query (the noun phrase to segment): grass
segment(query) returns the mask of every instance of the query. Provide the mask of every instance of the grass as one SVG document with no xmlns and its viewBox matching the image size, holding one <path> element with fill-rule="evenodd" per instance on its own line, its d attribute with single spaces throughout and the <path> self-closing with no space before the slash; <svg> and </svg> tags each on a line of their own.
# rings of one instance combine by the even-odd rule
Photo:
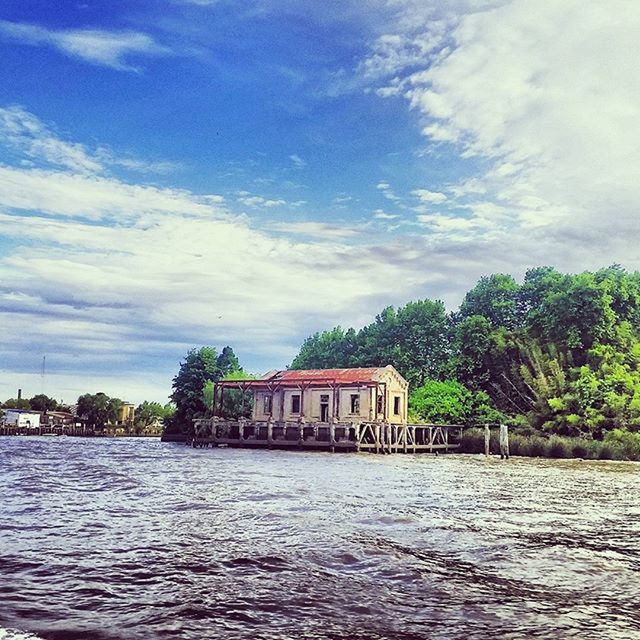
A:
<svg viewBox="0 0 640 640">
<path fill-rule="evenodd" d="M 604 441 L 573 437 L 537 435 L 524 435 L 516 433 L 509 433 L 510 454 L 516 456 L 554 458 L 558 459 L 573 458 L 609 460 L 640 460 L 640 433 L 632 433 L 621 430 L 614 430 L 606 434 Z M 466 429 L 462 436 L 460 451 L 464 453 L 484 453 L 484 434 L 483 429 Z M 499 453 L 499 445 L 497 431 L 492 429 L 490 444 L 490 451 L 495 454 Z"/>
</svg>

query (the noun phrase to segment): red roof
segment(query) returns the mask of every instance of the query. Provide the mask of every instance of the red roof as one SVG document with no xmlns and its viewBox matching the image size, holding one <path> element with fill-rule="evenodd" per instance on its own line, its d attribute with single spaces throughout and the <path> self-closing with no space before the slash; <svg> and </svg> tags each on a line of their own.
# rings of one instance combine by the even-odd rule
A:
<svg viewBox="0 0 640 640">
<path fill-rule="evenodd" d="M 277 372 L 264 379 L 269 381 L 296 382 L 310 382 L 324 380 L 334 381 L 338 383 L 347 383 L 374 382 L 378 381 L 381 373 L 385 371 L 385 367 L 375 367 L 373 368 L 355 368 L 333 369 L 299 370 L 285 370 Z"/>
<path fill-rule="evenodd" d="M 245 389 L 291 387 L 305 386 L 340 385 L 355 385 L 359 384 L 374 386 L 381 380 L 383 374 L 391 370 L 395 371 L 391 366 L 386 367 L 328 369 L 302 370 L 291 370 L 271 371 L 258 379 L 224 380 L 217 383 L 222 387 Z"/>
</svg>

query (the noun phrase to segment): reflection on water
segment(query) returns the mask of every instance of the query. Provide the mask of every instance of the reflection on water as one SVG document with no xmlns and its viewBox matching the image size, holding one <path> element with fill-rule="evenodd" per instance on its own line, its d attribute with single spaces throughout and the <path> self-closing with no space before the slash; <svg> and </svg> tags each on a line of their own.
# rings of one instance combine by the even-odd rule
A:
<svg viewBox="0 0 640 640">
<path fill-rule="evenodd" d="M 0 640 L 18 640 L 31 633 L 45 639 L 262 638 L 524 638 L 640 638 L 640 506 L 637 464 L 516 459 L 505 462 L 473 456 L 378 456 L 189 448 L 145 439 L 49 439 L 0 437 Z"/>
</svg>

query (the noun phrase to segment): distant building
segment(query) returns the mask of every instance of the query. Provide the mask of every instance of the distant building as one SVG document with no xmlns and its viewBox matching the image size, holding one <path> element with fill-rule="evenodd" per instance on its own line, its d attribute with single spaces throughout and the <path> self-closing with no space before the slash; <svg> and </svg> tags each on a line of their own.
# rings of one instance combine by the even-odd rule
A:
<svg viewBox="0 0 640 640">
<path fill-rule="evenodd" d="M 64 429 L 69 429 L 73 428 L 78 420 L 73 413 L 62 411 L 48 411 L 42 415 L 42 422 L 43 426 L 54 427 L 61 427 Z"/>
<path fill-rule="evenodd" d="M 301 420 L 324 423 L 335 422 L 387 422 L 393 424 L 407 424 L 407 406 L 408 384 L 392 365 L 384 367 L 339 369 L 272 371 L 259 380 L 223 381 L 216 384 L 215 404 L 221 406 L 225 389 L 232 388 L 253 392 L 253 420 L 260 421 L 292 422 Z"/>
<path fill-rule="evenodd" d="M 20 428 L 32 429 L 36 430 L 40 428 L 40 422 L 41 414 L 38 412 L 34 412 L 29 410 L 11 409 L 5 409 L 4 423 L 9 426 L 14 426 Z"/>
<path fill-rule="evenodd" d="M 132 425 L 134 421 L 135 407 L 134 403 L 123 402 L 118 411 L 117 420 L 117 425 Z"/>
</svg>

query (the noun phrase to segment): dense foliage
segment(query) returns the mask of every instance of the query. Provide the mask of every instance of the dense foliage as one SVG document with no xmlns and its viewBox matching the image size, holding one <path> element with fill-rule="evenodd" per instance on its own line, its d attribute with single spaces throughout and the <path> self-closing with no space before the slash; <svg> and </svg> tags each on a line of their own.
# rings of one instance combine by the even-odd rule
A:
<svg viewBox="0 0 640 640">
<path fill-rule="evenodd" d="M 226 346 L 219 355 L 214 347 L 202 347 L 198 350 L 190 349 L 180 367 L 178 373 L 173 380 L 171 399 L 175 406 L 175 414 L 165 420 L 168 432 L 191 432 L 193 419 L 209 415 L 213 399 L 213 384 L 227 376 L 241 377 L 243 373 L 240 364 L 231 347 Z M 232 398 L 233 394 L 228 394 L 228 398 Z"/>
<path fill-rule="evenodd" d="M 40 412 L 51 411 L 58 409 L 63 409 L 55 399 L 51 398 L 44 394 L 37 394 L 29 399 L 23 398 L 18 399 L 14 398 L 7 399 L 1 406 L 7 409 L 31 410 Z"/>
<path fill-rule="evenodd" d="M 311 368 L 394 365 L 411 383 L 410 411 L 415 420 L 483 422 L 506 418 L 537 431 L 564 436 L 585 436 L 596 439 L 640 431 L 640 275 L 614 266 L 597 271 L 565 275 L 548 266 L 529 270 L 521 285 L 508 275 L 496 274 L 482 278 L 465 296 L 457 312 L 447 314 L 441 301 L 424 300 L 410 303 L 398 309 L 388 307 L 371 323 L 358 331 L 339 327 L 307 337 L 291 366 L 298 369 Z"/>
<path fill-rule="evenodd" d="M 78 398 L 77 407 L 77 415 L 83 421 L 87 428 L 93 431 L 102 431 L 107 425 L 116 423 L 118 418 L 118 413 L 123 404 L 121 399 L 116 398 L 112 398 L 101 392 L 94 394 L 84 394 Z"/>
</svg>

